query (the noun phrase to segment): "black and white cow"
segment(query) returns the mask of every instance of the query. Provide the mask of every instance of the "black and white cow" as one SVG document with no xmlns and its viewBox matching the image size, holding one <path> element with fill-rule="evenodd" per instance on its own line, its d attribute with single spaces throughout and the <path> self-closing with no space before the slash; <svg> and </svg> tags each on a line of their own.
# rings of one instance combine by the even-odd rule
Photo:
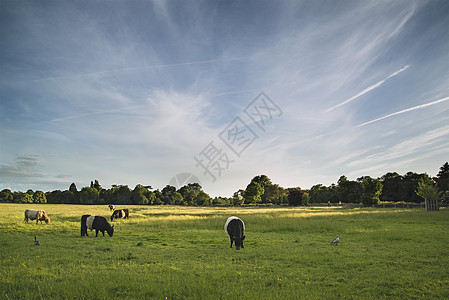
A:
<svg viewBox="0 0 449 300">
<path fill-rule="evenodd" d="M 87 229 L 93 230 L 94 228 L 96 231 L 96 237 L 98 236 L 98 232 L 101 231 L 105 236 L 105 230 L 108 234 L 108 235 L 112 237 L 114 232 L 114 226 L 111 226 L 104 217 L 92 215 L 83 215 L 81 219 L 81 236 L 85 236 L 84 235 L 88 236 L 87 231 Z"/>
<path fill-rule="evenodd" d="M 129 210 L 127 209 L 121 209 L 119 210 L 115 210 L 112 215 L 111 217 L 111 221 L 115 220 L 113 219 L 125 218 L 129 218 Z"/>
<path fill-rule="evenodd" d="M 109 209 L 111 210 L 115 210 L 115 205 L 110 204 L 109 206 L 108 204 Z"/>
<path fill-rule="evenodd" d="M 230 216 L 227 220 L 224 227 L 226 233 L 229 235 L 230 239 L 230 248 L 232 248 L 232 245 L 234 241 L 235 243 L 236 250 L 239 250 L 240 248 L 244 248 L 243 243 L 243 241 L 245 238 L 244 232 L 245 228 L 244 222 L 239 218 L 234 216 Z"/>
</svg>

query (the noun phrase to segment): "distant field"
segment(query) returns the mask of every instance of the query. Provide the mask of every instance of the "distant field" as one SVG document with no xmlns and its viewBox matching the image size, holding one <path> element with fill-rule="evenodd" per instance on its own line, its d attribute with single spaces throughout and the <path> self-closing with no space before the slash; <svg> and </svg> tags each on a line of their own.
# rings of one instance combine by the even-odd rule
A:
<svg viewBox="0 0 449 300">
<path fill-rule="evenodd" d="M 329 207 L 309 208 L 235 208 L 148 206 L 126 206 L 130 211 L 130 219 L 112 222 L 115 226 L 115 236 L 95 237 L 95 231 L 89 232 L 89 237 L 80 237 L 80 217 L 87 213 L 110 217 L 111 213 L 105 206 L 0 204 L 0 299 L 123 299 L 221 299 L 366 298 L 395 298 L 410 299 L 449 298 L 449 209 L 444 209 L 438 212 L 427 212 L 422 209 L 366 209 Z M 223 229 L 227 216 L 236 215 L 245 220 L 246 230 L 245 248 L 238 251 L 229 248 L 229 240 Z M 27 208 L 44 209 L 51 218 L 51 224 L 23 224 L 23 211 Z M 341 241 L 337 247 L 329 242 L 339 233 Z M 34 236 L 39 239 L 41 246 L 33 246 Z"/>
</svg>

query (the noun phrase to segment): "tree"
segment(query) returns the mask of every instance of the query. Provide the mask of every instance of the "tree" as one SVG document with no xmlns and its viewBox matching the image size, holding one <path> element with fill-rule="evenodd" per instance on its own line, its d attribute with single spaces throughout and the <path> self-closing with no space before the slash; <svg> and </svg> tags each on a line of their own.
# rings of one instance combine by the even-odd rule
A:
<svg viewBox="0 0 449 300">
<path fill-rule="evenodd" d="M 440 191 L 445 192 L 445 191 L 449 191 L 449 163 L 447 162 L 440 168 L 439 172 L 434 179 Z"/>
<path fill-rule="evenodd" d="M 289 205 L 292 206 L 298 206 L 302 204 L 303 197 L 304 193 L 305 192 L 298 188 L 292 188 L 294 189 L 289 189 L 288 200 Z"/>
<path fill-rule="evenodd" d="M 443 193 L 441 192 L 433 181 L 430 177 L 425 177 L 420 179 L 418 186 L 415 192 L 421 197 L 425 199 L 426 210 L 429 211 L 435 211 L 439 210 L 439 201 L 442 197 Z"/>
<path fill-rule="evenodd" d="M 310 200 L 310 196 L 309 193 L 305 192 L 302 197 L 302 204 L 307 206 Z"/>
<path fill-rule="evenodd" d="M 200 191 L 194 201 L 195 201 L 195 204 L 201 206 L 206 205 L 210 205 L 212 201 L 212 198 L 206 193 L 204 191 Z"/>
<path fill-rule="evenodd" d="M 324 186 L 321 184 L 317 184 L 312 187 L 309 192 L 310 198 L 310 203 L 328 203 L 329 201 L 333 203 L 338 202 L 337 197 L 338 199 L 338 190 L 337 186 L 333 184 L 329 187 Z"/>
<path fill-rule="evenodd" d="M 273 184 L 266 186 L 264 189 L 264 193 L 262 196 L 262 201 L 263 203 L 265 197 L 265 203 L 272 203 L 278 205 L 282 204 L 283 203 L 285 198 L 287 198 L 288 192 L 277 184 Z"/>
<path fill-rule="evenodd" d="M 131 197 L 132 193 L 128 186 L 126 185 L 114 185 L 112 189 L 113 193 L 113 202 L 114 204 L 118 204 L 125 205 L 132 204 Z"/>
<path fill-rule="evenodd" d="M 69 188 L 69 191 L 72 192 L 73 196 L 75 197 L 74 200 L 73 204 L 79 204 L 80 202 L 79 193 L 75 184 L 76 183 L 72 183 Z"/>
<path fill-rule="evenodd" d="M 149 199 L 147 197 L 149 190 L 140 184 L 137 184 L 134 190 L 132 191 L 131 200 L 132 203 L 138 205 L 145 205 L 149 203 Z"/>
<path fill-rule="evenodd" d="M 391 172 L 382 176 L 381 178 L 383 186 L 382 192 L 380 196 L 380 200 L 383 201 L 403 201 L 403 176 L 402 176 L 395 172 Z"/>
<path fill-rule="evenodd" d="M 100 192 L 102 188 L 98 181 L 99 180 L 95 180 L 95 182 L 92 182 L 91 180 L 91 186 L 89 186 L 96 189 Z"/>
<path fill-rule="evenodd" d="M 87 204 L 91 205 L 94 204 L 98 204 L 99 202 L 99 191 L 92 187 L 83 187 L 80 193 L 80 203 L 84 205 Z"/>
<path fill-rule="evenodd" d="M 80 203 L 79 198 L 79 193 L 75 194 L 73 192 L 69 191 L 63 191 L 63 196 L 64 202 L 62 203 L 71 204 L 78 204 Z"/>
<path fill-rule="evenodd" d="M 183 198 L 182 203 L 183 201 L 183 205 L 194 205 L 195 203 L 195 199 L 202 190 L 202 188 L 200 184 L 196 183 L 190 183 L 180 188 L 177 192 L 179 192 Z"/>
<path fill-rule="evenodd" d="M 357 179 L 361 184 L 362 190 L 361 198 L 363 205 L 367 205 L 366 206 L 378 204 L 380 195 L 382 191 L 382 184 L 380 180 L 376 179 L 374 179 L 368 176 L 367 176 L 362 177 Z"/>
<path fill-rule="evenodd" d="M 70 191 L 74 193 L 77 193 L 78 191 L 75 183 L 72 183 L 69 188 L 69 192 Z"/>
<path fill-rule="evenodd" d="M 164 198 L 161 192 L 161 191 L 158 190 L 158 189 L 153 192 L 155 198 L 153 203 L 156 205 L 160 205 L 163 204 L 163 198 Z"/>
<path fill-rule="evenodd" d="M 361 194 L 362 188 L 360 182 L 356 181 L 351 181 L 346 178 L 346 176 L 342 175 L 344 176 L 341 176 L 337 183 L 338 183 L 337 188 L 337 196 L 335 200 L 337 200 L 334 202 L 340 201 L 348 203 L 359 203 L 360 201 Z"/>
<path fill-rule="evenodd" d="M 163 197 L 162 200 L 164 204 L 174 204 L 174 199 L 173 201 L 172 196 L 176 191 L 176 187 L 169 185 L 168 185 L 164 187 L 161 192 Z"/>
<path fill-rule="evenodd" d="M 184 199 L 183 199 L 182 195 L 178 192 L 174 192 L 173 194 L 172 192 L 171 199 L 171 204 L 180 205 L 185 205 Z"/>
<path fill-rule="evenodd" d="M 14 198 L 13 199 L 13 195 L 10 189 L 5 189 L 0 192 L 0 203 L 12 203 Z"/>
<path fill-rule="evenodd" d="M 14 192 L 13 194 L 14 202 L 17 203 L 33 203 L 33 199 L 32 196 L 27 193 L 19 192 Z"/>
<path fill-rule="evenodd" d="M 45 194 L 43 193 L 45 192 L 40 191 L 36 191 L 35 193 L 34 191 L 33 198 L 33 202 L 36 203 L 47 203 L 47 199 Z"/>
<path fill-rule="evenodd" d="M 231 204 L 235 206 L 239 206 L 243 204 L 244 202 L 244 195 L 245 191 L 241 189 L 238 190 L 238 191 L 234 193 L 231 199 Z"/>
<path fill-rule="evenodd" d="M 416 194 L 416 190 L 418 186 L 418 183 L 422 177 L 430 177 L 425 173 L 419 174 L 412 172 L 407 172 L 403 177 L 403 182 L 401 192 L 402 197 L 401 201 L 408 202 L 421 203 L 425 200 L 423 198 Z"/>
<path fill-rule="evenodd" d="M 252 181 L 247 187 L 244 194 L 245 203 L 258 203 L 262 201 L 261 196 L 264 192 L 264 188 L 258 183 L 254 181 Z"/>
<path fill-rule="evenodd" d="M 261 175 L 254 177 L 251 181 L 251 182 L 255 182 L 259 184 L 263 189 L 264 190 L 260 196 L 261 200 L 259 201 L 262 203 L 269 203 L 271 199 L 269 197 L 269 190 L 272 185 L 273 185 L 270 179 L 265 175 Z"/>
</svg>

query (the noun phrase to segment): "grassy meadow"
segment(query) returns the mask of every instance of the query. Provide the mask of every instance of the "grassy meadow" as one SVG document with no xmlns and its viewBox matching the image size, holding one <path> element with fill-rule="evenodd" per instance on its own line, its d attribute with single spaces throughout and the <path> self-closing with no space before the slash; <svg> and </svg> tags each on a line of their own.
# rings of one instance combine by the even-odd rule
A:
<svg viewBox="0 0 449 300">
<path fill-rule="evenodd" d="M 412 299 L 449 298 L 449 210 L 444 209 L 438 212 L 429 212 L 419 209 L 367 209 L 328 207 L 312 208 L 246 208 L 147 206 L 126 206 L 130 211 L 130 219 L 111 222 L 115 227 L 114 237 L 95 235 L 95 231 L 89 231 L 89 237 L 80 237 L 80 219 L 83 214 L 101 215 L 109 219 L 111 213 L 106 206 L 0 204 L 0 299 L 11 299 L 244 299 L 391 298 Z M 229 240 L 223 229 L 226 218 L 234 214 L 244 220 L 246 227 L 245 248 L 238 251 L 229 247 Z M 23 211 L 27 208 L 44 209 L 51 219 L 50 224 L 23 223 Z M 329 243 L 338 233 L 341 240 L 337 247 Z M 40 240 L 41 246 L 34 246 L 34 235 Z"/>
</svg>

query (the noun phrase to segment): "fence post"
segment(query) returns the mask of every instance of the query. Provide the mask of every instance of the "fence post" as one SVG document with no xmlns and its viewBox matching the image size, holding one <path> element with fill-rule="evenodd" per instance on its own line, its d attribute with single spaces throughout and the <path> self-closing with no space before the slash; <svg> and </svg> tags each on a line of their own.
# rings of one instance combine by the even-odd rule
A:
<svg viewBox="0 0 449 300">
<path fill-rule="evenodd" d="M 425 199 L 426 212 L 427 211 L 439 211 L 439 205 L 438 200 L 434 199 Z"/>
</svg>

